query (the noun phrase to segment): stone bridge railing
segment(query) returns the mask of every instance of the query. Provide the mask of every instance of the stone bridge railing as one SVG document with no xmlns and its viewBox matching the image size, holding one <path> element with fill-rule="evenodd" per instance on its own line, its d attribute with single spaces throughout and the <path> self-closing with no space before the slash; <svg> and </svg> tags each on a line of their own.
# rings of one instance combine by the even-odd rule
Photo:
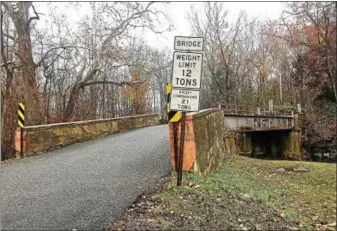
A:
<svg viewBox="0 0 337 231">
<path fill-rule="evenodd" d="M 24 152 L 24 156 L 30 156 L 41 152 L 77 142 L 93 139 L 106 135 L 119 132 L 142 127 L 156 125 L 160 124 L 160 116 L 156 114 L 149 114 L 145 115 L 133 116 L 98 120 L 94 120 L 73 122 L 30 126 L 25 127 L 23 131 L 27 132 L 24 138 L 25 145 Z M 17 136 L 20 134 L 18 131 Z"/>
<path fill-rule="evenodd" d="M 214 172 L 217 168 L 222 159 L 224 152 L 224 142 L 223 138 L 224 132 L 224 118 L 222 112 L 217 109 L 207 109 L 192 113 L 188 113 L 186 116 L 183 163 L 183 171 L 192 171 L 204 175 Z M 174 142 L 174 132 L 173 123 L 169 123 L 170 144 L 171 152 L 172 168 L 175 169 L 175 164 L 177 156 L 175 155 Z M 178 145 L 177 150 L 179 150 L 181 125 L 181 121 L 177 125 L 177 143 Z"/>
</svg>

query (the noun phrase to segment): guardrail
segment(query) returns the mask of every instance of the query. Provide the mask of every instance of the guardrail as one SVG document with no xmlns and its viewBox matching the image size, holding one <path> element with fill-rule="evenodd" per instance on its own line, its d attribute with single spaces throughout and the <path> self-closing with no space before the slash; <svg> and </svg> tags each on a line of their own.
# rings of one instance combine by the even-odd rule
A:
<svg viewBox="0 0 337 231">
<path fill-rule="evenodd" d="M 255 115 L 268 116 L 277 116 L 282 117 L 293 116 L 295 109 L 290 107 L 287 108 L 275 106 L 275 110 L 271 111 L 268 110 L 268 108 L 260 107 L 249 106 L 237 105 L 226 105 L 220 104 L 219 103 L 218 108 L 226 114 L 231 115 L 240 115 L 251 116 Z"/>
</svg>

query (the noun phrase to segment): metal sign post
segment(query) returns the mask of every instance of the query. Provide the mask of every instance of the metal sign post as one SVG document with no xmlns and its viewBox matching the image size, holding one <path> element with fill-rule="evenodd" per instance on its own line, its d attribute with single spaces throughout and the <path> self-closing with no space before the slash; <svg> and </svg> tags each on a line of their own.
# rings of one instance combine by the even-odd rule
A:
<svg viewBox="0 0 337 231">
<path fill-rule="evenodd" d="M 181 130 L 180 144 L 179 157 L 179 162 L 178 173 L 177 182 L 177 186 L 181 186 L 182 181 L 183 163 L 183 156 L 184 142 L 185 132 L 185 128 L 186 112 L 184 112 L 182 113 Z"/>
<path fill-rule="evenodd" d="M 172 88 L 170 92 L 170 100 L 169 104 L 170 112 L 174 111 L 181 114 L 181 123 L 179 153 L 178 155 L 177 123 L 174 123 L 180 121 L 173 118 L 168 120 L 173 123 L 174 154 L 175 160 L 175 166 L 177 174 L 177 186 L 181 186 L 182 182 L 184 147 L 186 112 L 192 112 L 199 111 L 199 92 L 201 85 L 202 65 L 203 53 L 199 52 L 203 50 L 204 42 L 202 37 L 191 37 L 175 36 L 174 49 L 180 51 L 175 51 L 173 55 L 173 62 L 171 84 Z"/>
</svg>

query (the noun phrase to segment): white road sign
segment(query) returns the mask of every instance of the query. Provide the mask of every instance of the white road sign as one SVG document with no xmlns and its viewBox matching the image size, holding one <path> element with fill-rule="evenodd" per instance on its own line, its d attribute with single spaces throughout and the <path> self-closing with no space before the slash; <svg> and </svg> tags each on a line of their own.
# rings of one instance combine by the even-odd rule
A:
<svg viewBox="0 0 337 231">
<path fill-rule="evenodd" d="M 181 111 L 185 111 L 190 112 L 199 110 L 199 91 L 197 90 L 174 89 L 173 89 L 172 88 L 171 96 L 170 109 L 172 110 Z"/>
<path fill-rule="evenodd" d="M 191 37 L 175 36 L 174 47 L 175 50 L 183 50 L 198 51 L 202 51 L 203 49 L 203 38 L 201 37 Z"/>
<path fill-rule="evenodd" d="M 172 86 L 172 87 L 183 88 L 189 88 L 198 89 L 200 88 L 201 72 L 202 74 L 201 69 L 203 54 L 201 53 L 192 53 L 178 52 L 174 52 L 173 63 Z"/>
</svg>

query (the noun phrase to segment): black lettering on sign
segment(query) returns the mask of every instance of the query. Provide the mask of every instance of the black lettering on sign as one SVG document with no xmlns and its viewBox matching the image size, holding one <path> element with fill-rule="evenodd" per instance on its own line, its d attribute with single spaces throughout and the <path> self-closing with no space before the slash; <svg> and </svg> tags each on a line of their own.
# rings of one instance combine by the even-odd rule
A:
<svg viewBox="0 0 337 231">
<path fill-rule="evenodd" d="M 185 81 L 183 80 L 185 79 L 177 78 L 179 81 L 178 80 L 178 85 L 184 85 Z"/>
<path fill-rule="evenodd" d="M 197 86 L 197 79 L 188 79 L 180 78 L 176 78 L 176 85 L 187 86 Z"/>
<path fill-rule="evenodd" d="M 187 78 L 188 79 L 182 78 L 176 78 L 176 85 L 185 86 L 197 86 L 197 79 L 193 79 Z"/>
<path fill-rule="evenodd" d="M 185 55 L 186 54 L 177 54 L 176 59 L 179 60 L 195 61 L 200 61 L 201 59 L 201 55 L 197 54 L 193 55 L 189 54 Z"/>
<path fill-rule="evenodd" d="M 192 41 L 194 42 L 190 41 L 179 41 L 178 39 L 177 44 L 177 46 L 181 46 L 194 47 L 201 47 L 201 41 Z"/>
<path fill-rule="evenodd" d="M 185 70 L 187 71 L 183 70 L 182 71 L 182 75 L 187 77 L 191 77 L 191 72 L 193 71 L 189 70 Z"/>
<path fill-rule="evenodd" d="M 180 67 L 185 68 L 183 67 L 190 68 L 195 68 L 196 66 L 196 62 L 187 62 L 183 61 L 185 62 L 178 62 L 178 67 Z"/>
<path fill-rule="evenodd" d="M 179 109 L 191 110 L 189 109 L 191 109 L 191 105 L 180 105 L 178 104 Z"/>
</svg>

